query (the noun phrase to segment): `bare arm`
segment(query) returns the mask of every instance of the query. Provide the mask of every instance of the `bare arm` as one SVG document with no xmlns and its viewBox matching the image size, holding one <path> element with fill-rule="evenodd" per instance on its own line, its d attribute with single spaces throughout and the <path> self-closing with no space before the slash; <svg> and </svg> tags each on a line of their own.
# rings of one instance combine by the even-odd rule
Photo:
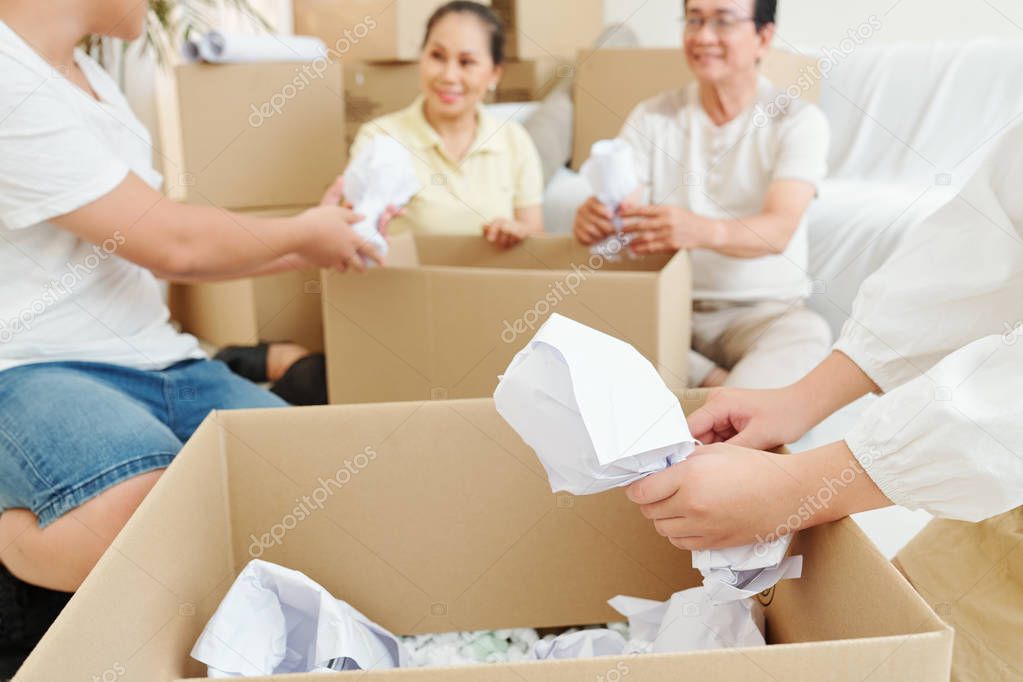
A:
<svg viewBox="0 0 1023 682">
<path fill-rule="evenodd" d="M 322 206 L 291 218 L 260 218 L 233 213 L 217 208 L 179 204 L 164 197 L 132 173 L 117 188 L 94 202 L 55 220 L 56 224 L 89 242 L 99 244 L 111 239 L 119 244 L 118 255 L 167 278 L 193 281 L 238 277 L 275 268 L 283 269 L 300 262 L 311 262 L 323 267 L 365 267 L 361 256 L 379 260 L 351 231 L 350 225 L 355 219 L 350 210 L 336 206 Z"/>
<path fill-rule="evenodd" d="M 637 253 L 657 253 L 672 252 L 684 249 L 708 249 L 727 256 L 742 258 L 755 258 L 782 253 L 788 245 L 814 197 L 815 191 L 813 186 L 805 182 L 792 180 L 779 180 L 770 184 L 761 213 L 750 216 L 726 220 L 703 217 L 676 206 L 626 206 L 621 216 L 630 222 L 623 231 L 637 234 L 632 246 Z"/>
</svg>

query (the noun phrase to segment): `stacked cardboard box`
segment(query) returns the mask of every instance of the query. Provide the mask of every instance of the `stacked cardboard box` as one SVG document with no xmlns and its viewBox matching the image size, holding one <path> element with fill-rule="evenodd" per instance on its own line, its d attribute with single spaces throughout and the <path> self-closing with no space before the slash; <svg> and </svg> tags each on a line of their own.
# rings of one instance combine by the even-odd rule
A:
<svg viewBox="0 0 1023 682">
<path fill-rule="evenodd" d="M 205 676 L 208 672 L 188 653 L 237 575 L 253 557 L 301 571 L 391 631 L 401 635 L 515 627 L 557 627 L 602 623 L 620 618 L 604 602 L 619 593 L 664 600 L 675 591 L 700 584 L 687 555 L 668 544 L 620 490 L 582 498 L 552 494 L 537 458 L 497 414 L 492 399 L 215 413 L 209 417 L 137 511 L 19 673 L 16 682 L 114 678 L 120 682 L 164 682 Z M 804 557 L 803 578 L 783 582 L 764 596 L 768 646 L 744 649 L 368 673 L 370 679 L 436 682 L 610 680 L 723 680 L 807 682 L 945 682 L 949 679 L 953 634 L 850 519 L 799 532 L 791 551 Z M 323 682 L 323 675 L 307 674 L 263 679 Z M 687 411 L 699 404 L 700 395 L 682 401 Z M 338 679 L 356 679 L 365 673 L 338 673 Z"/>
<path fill-rule="evenodd" d="M 168 195 L 177 200 L 263 216 L 291 215 L 318 203 L 324 191 L 344 168 L 346 152 L 342 65 L 319 60 L 309 64 L 186 65 L 175 68 L 172 79 L 161 84 L 159 115 Z M 250 344 L 260 340 L 292 340 L 318 350 L 323 344 L 318 272 L 310 271 L 213 284 L 172 284 L 169 296 L 172 316 L 189 332 L 218 346 L 234 343 Z"/>
</svg>

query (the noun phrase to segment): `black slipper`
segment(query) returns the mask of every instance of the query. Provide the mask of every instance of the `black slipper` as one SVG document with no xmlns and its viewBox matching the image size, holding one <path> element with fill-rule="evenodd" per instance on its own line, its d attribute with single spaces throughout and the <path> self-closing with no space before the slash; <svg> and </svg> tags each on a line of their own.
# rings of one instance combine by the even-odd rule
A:
<svg viewBox="0 0 1023 682">
<path fill-rule="evenodd" d="M 4 567 L 0 565 L 0 679 L 5 679 L 13 674 L 40 640 L 71 598 L 71 593 L 50 590 L 26 583 L 15 577 Z"/>
<path fill-rule="evenodd" d="M 214 359 L 225 363 L 232 372 L 255 383 L 264 383 L 268 381 L 267 372 L 267 360 L 269 344 L 261 342 L 255 346 L 228 346 L 217 353 Z"/>
<path fill-rule="evenodd" d="M 293 406 L 300 406 L 323 405 L 327 404 L 327 384 L 326 379 L 325 356 L 321 353 L 314 353 L 303 358 L 294 363 L 281 378 L 271 387 L 271 391 Z"/>
</svg>

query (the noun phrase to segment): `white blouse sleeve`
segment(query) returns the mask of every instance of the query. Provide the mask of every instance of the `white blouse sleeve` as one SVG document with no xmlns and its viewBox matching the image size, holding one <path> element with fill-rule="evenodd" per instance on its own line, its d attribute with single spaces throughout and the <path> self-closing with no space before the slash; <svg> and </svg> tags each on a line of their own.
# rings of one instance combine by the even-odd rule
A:
<svg viewBox="0 0 1023 682">
<path fill-rule="evenodd" d="M 1023 333 L 979 339 L 942 360 L 929 372 L 901 386 L 871 405 L 845 441 L 868 475 L 892 502 L 910 509 L 922 509 L 940 517 L 974 522 L 998 515 L 1023 504 Z"/>
<path fill-rule="evenodd" d="M 911 229 L 886 263 L 864 282 L 835 349 L 851 357 L 885 393 L 926 373 L 945 356 L 981 337 L 1009 332 L 1023 317 L 1023 178 L 1023 126 L 1019 126 L 1003 137 L 998 149 L 957 197 L 921 224 Z"/>
</svg>

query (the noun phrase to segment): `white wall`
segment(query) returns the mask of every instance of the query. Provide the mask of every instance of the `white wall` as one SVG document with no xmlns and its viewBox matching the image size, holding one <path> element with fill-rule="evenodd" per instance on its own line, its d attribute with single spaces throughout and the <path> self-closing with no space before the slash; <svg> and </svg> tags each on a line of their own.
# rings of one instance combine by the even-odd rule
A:
<svg viewBox="0 0 1023 682">
<path fill-rule="evenodd" d="M 852 29 L 866 21 L 873 14 L 881 20 L 882 30 L 875 35 L 874 42 L 960 40 L 983 36 L 1023 40 L 1023 1 L 1014 0 L 779 0 L 779 43 L 816 48 L 835 45 Z M 643 44 L 650 46 L 674 46 L 679 44 L 682 0 L 605 0 L 605 14 L 608 21 L 626 21 L 640 36 Z"/>
</svg>

